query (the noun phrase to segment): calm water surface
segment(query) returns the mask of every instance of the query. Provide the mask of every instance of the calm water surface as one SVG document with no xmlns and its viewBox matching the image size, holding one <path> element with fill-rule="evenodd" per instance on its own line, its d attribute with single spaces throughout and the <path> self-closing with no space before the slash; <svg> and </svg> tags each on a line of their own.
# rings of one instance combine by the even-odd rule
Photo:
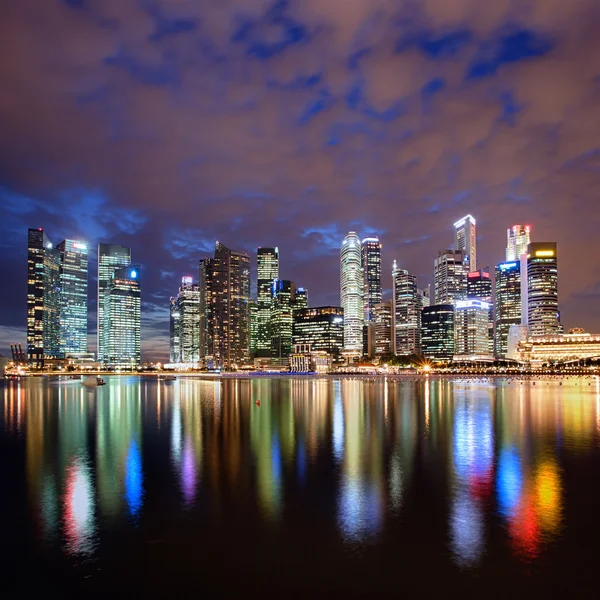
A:
<svg viewBox="0 0 600 600">
<path fill-rule="evenodd" d="M 597 562 L 600 534 L 600 381 L 596 378 L 535 381 L 483 380 L 233 379 L 223 381 L 179 380 L 168 384 L 150 378 L 109 378 L 106 387 L 89 390 L 76 383 L 40 379 L 0 384 L 0 534 L 2 541 L 2 589 L 12 597 L 35 592 L 126 594 L 137 593 L 168 596 L 184 591 L 205 597 L 276 594 L 325 596 L 393 593 L 431 595 L 458 593 L 468 597 L 530 596 L 534 593 L 598 594 Z"/>
</svg>

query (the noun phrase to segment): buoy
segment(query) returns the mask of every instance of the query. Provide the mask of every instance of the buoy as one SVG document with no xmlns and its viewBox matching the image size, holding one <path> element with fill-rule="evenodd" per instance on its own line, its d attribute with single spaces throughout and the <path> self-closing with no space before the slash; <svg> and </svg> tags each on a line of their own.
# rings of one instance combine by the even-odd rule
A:
<svg viewBox="0 0 600 600">
<path fill-rule="evenodd" d="M 260 404 L 260 400 L 257 400 L 256 402 L 256 406 L 260 406 L 261 402 Z"/>
</svg>

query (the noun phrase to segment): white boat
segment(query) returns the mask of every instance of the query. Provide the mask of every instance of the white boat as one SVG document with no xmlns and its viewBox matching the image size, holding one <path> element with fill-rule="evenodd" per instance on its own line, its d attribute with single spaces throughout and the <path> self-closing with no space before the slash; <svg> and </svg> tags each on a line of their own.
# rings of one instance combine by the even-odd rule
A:
<svg viewBox="0 0 600 600">
<path fill-rule="evenodd" d="M 93 387 L 102 386 L 106 384 L 105 380 L 100 377 L 94 376 L 88 376 L 84 381 L 83 379 L 82 385 L 86 387 Z"/>
</svg>

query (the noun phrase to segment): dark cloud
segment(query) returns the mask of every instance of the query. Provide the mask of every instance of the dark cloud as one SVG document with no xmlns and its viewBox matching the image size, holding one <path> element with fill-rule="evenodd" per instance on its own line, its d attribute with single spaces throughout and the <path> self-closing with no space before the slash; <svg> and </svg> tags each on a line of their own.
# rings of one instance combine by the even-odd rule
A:
<svg viewBox="0 0 600 600">
<path fill-rule="evenodd" d="M 592 301 L 600 281 L 594 216 L 598 187 L 600 123 L 600 5 L 594 0 L 559 1 L 397 0 L 320 0 L 199 2 L 158 0 L 24 0 L 4 4 L 0 26 L 0 238 L 3 293 L 0 315 L 0 349 L 19 335 L 23 342 L 27 226 L 43 226 L 56 242 L 67 236 L 132 245 L 134 260 L 143 265 L 145 353 L 156 356 L 165 350 L 167 302 L 182 274 L 196 274 L 198 259 L 209 252 L 216 240 L 251 253 L 258 246 L 280 246 L 283 275 L 308 288 L 311 303 L 338 302 L 338 246 L 347 229 L 382 235 L 387 288 L 393 258 L 428 282 L 437 251 L 451 244 L 453 221 L 469 212 L 478 218 L 480 262 L 491 265 L 503 259 L 505 229 L 516 221 L 531 223 L 535 240 L 556 240 L 559 244 L 561 309 L 564 323 L 600 330 L 600 316 Z"/>
</svg>

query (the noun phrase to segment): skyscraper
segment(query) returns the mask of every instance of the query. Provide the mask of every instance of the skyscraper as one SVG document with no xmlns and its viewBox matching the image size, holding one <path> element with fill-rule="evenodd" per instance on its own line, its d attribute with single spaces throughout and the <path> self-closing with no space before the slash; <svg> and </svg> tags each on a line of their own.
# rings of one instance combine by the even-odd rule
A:
<svg viewBox="0 0 600 600">
<path fill-rule="evenodd" d="M 507 354 L 509 332 L 511 325 L 521 325 L 521 272 L 519 259 L 511 262 L 505 262 L 497 265 L 495 271 L 495 294 L 494 298 L 495 314 L 495 355 L 499 358 L 505 358 Z"/>
<path fill-rule="evenodd" d="M 320 307 L 299 309 L 294 312 L 293 339 L 293 344 L 308 344 L 313 352 L 324 351 L 336 359 L 340 356 L 344 346 L 343 310 L 339 307 Z"/>
<path fill-rule="evenodd" d="M 490 351 L 488 326 L 490 305 L 486 302 L 474 299 L 456 301 L 455 306 L 455 358 L 471 360 L 476 359 L 491 359 L 494 354 Z"/>
<path fill-rule="evenodd" d="M 214 258 L 205 258 L 200 260 L 199 265 L 199 293 L 200 315 L 200 358 L 206 362 L 213 360 L 214 346 L 213 315 L 214 268 Z"/>
<path fill-rule="evenodd" d="M 276 279 L 272 284 L 272 299 L 270 320 L 271 330 L 271 357 L 274 363 L 282 365 L 286 364 L 292 349 L 292 339 L 294 316 L 294 308 L 296 300 L 296 284 L 292 281 Z"/>
<path fill-rule="evenodd" d="M 381 303 L 382 299 L 381 270 L 381 244 L 378 237 L 369 237 L 362 240 L 361 251 L 361 255 L 363 275 L 363 288 L 364 320 L 366 324 L 373 319 L 373 309 L 375 305 Z"/>
<path fill-rule="evenodd" d="M 256 335 L 256 355 L 259 357 L 267 357 L 271 356 L 271 339 L 270 324 L 271 308 L 273 299 L 272 290 L 273 281 L 279 278 L 279 251 L 277 247 L 272 248 L 257 248 L 257 312 Z"/>
<path fill-rule="evenodd" d="M 451 250 L 439 251 L 438 257 L 434 262 L 434 304 L 441 304 L 453 303 L 466 298 L 466 290 L 467 274 L 469 270 L 469 263 L 465 254 Z"/>
<path fill-rule="evenodd" d="M 455 241 L 454 248 L 455 252 L 463 252 L 467 260 L 469 273 L 477 270 L 476 241 L 476 221 L 471 215 L 467 215 L 454 224 L 455 232 Z"/>
<path fill-rule="evenodd" d="M 131 369 L 137 367 L 140 363 L 140 337 L 141 321 L 140 310 L 141 306 L 140 285 L 140 268 L 136 265 L 114 270 L 110 282 L 106 288 L 104 299 L 104 350 L 103 361 L 105 365 L 115 369 Z"/>
<path fill-rule="evenodd" d="M 488 316 L 488 329 L 489 351 L 492 355 L 494 351 L 494 313 L 492 301 L 492 282 L 488 268 L 468 273 L 467 280 L 467 299 L 476 299 L 484 301 L 489 305 Z"/>
<path fill-rule="evenodd" d="M 250 363 L 250 260 L 246 253 L 231 250 L 217 241 L 213 265 L 212 296 L 211 316 L 212 320 L 212 354 L 217 365 L 227 368 L 232 368 Z"/>
<path fill-rule="evenodd" d="M 416 276 L 403 269 L 399 269 L 395 260 L 392 274 L 393 280 L 393 350 L 395 355 L 411 355 L 420 353 L 420 302 L 418 292 Z"/>
<path fill-rule="evenodd" d="M 28 281 L 27 304 L 27 358 L 31 365 L 42 368 L 45 357 L 60 357 L 60 330 L 59 319 L 60 297 L 60 254 L 47 237 L 43 229 L 28 229 Z"/>
<path fill-rule="evenodd" d="M 87 244 L 79 240 L 66 239 L 57 246 L 60 253 L 60 329 L 60 352 L 66 357 L 72 354 L 87 353 L 88 307 L 87 289 L 88 285 L 88 249 Z"/>
<path fill-rule="evenodd" d="M 454 353 L 454 337 L 455 333 L 454 320 L 454 304 L 443 304 L 441 305 L 432 305 L 428 307 L 424 307 L 421 313 L 421 349 L 423 356 L 434 360 L 445 361 L 452 360 Z"/>
<path fill-rule="evenodd" d="M 544 335 L 560 333 L 561 327 L 559 319 L 558 300 L 557 247 L 556 242 L 536 242 L 528 244 L 527 253 L 527 304 L 528 316 L 527 321 L 530 335 Z"/>
<path fill-rule="evenodd" d="M 171 312 L 171 334 L 170 357 L 172 363 L 193 364 L 198 363 L 200 358 L 200 297 L 199 286 L 193 283 L 192 277 L 183 277 L 177 296 L 171 298 L 170 306 Z"/>
<path fill-rule="evenodd" d="M 113 273 L 116 269 L 129 267 L 131 263 L 131 249 L 120 245 L 100 243 L 98 246 L 98 278 L 97 301 L 97 358 L 99 362 L 103 362 L 104 348 L 104 341 L 103 337 L 104 327 L 104 304 L 105 292 L 111 282 Z"/>
<path fill-rule="evenodd" d="M 527 247 L 530 242 L 530 226 L 526 225 L 515 225 L 507 230 L 507 237 L 506 260 L 507 263 L 519 260 L 521 256 L 527 252 Z"/>
<path fill-rule="evenodd" d="M 303 308 L 308 308 L 308 293 L 306 289 L 307 288 L 303 288 L 297 287 L 294 306 L 294 310 L 305 309 Z"/>
<path fill-rule="evenodd" d="M 374 355 L 379 357 L 386 356 L 392 353 L 392 310 L 393 302 L 389 300 L 376 304 L 373 308 L 372 314 Z"/>
<path fill-rule="evenodd" d="M 344 343 L 346 351 L 362 355 L 363 341 L 364 307 L 363 303 L 364 281 L 361 265 L 361 244 L 358 235 L 354 232 L 349 232 L 345 238 L 341 247 L 340 258 L 340 290 L 341 306 L 344 313 Z"/>
</svg>

